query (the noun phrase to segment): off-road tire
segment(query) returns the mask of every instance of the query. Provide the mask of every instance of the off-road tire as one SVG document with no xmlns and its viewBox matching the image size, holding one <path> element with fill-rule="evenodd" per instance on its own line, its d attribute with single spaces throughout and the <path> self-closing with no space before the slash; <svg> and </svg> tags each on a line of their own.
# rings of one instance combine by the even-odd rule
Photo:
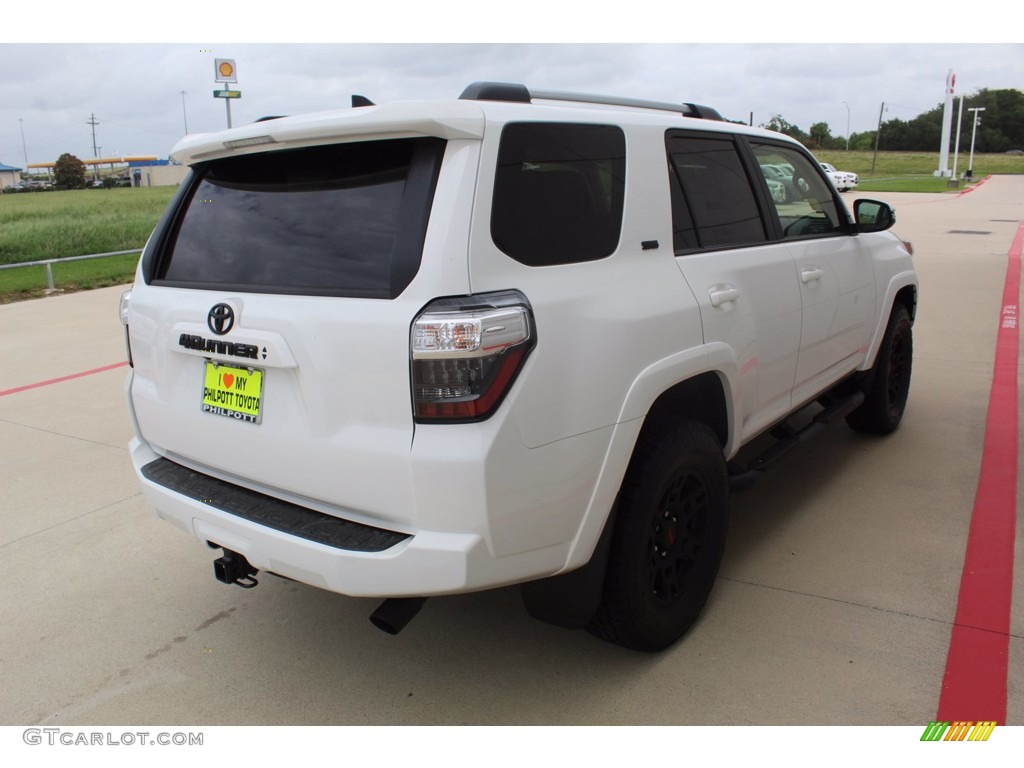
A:
<svg viewBox="0 0 1024 768">
<path fill-rule="evenodd" d="M 911 376 L 913 347 L 912 326 L 908 311 L 902 304 L 896 304 L 893 309 L 870 379 L 870 385 L 863 403 L 846 417 L 847 424 L 856 431 L 873 434 L 889 434 L 899 426 L 906 408 Z"/>
<path fill-rule="evenodd" d="M 695 621 L 710 594 L 723 553 L 728 521 L 728 483 L 726 466 L 719 440 L 710 428 L 699 422 L 687 421 L 664 424 L 646 424 L 640 437 L 622 487 L 601 605 L 586 629 L 596 637 L 639 651 L 659 651 L 677 641 Z"/>
</svg>

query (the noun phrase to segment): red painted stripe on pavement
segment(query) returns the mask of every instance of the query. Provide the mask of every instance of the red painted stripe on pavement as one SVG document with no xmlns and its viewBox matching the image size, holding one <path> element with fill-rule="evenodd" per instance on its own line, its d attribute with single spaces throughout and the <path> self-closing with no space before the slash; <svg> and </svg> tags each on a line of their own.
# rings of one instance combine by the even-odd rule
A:
<svg viewBox="0 0 1024 768">
<path fill-rule="evenodd" d="M 1018 451 L 1018 417 L 1019 299 L 1022 251 L 1024 247 L 1024 224 L 1020 224 L 1009 253 L 979 479 L 973 510 L 956 612 L 937 715 L 939 721 L 991 721 L 1006 723 L 1009 638 L 1015 536 Z"/>
<path fill-rule="evenodd" d="M 67 381 L 127 366 L 127 361 L 118 363 L 61 377 L 0 391 L 0 397 Z"/>
<path fill-rule="evenodd" d="M 961 197 L 972 192 L 976 189 L 982 186 L 987 181 L 993 177 L 989 174 L 975 185 L 967 188 L 959 192 L 956 197 Z"/>
</svg>

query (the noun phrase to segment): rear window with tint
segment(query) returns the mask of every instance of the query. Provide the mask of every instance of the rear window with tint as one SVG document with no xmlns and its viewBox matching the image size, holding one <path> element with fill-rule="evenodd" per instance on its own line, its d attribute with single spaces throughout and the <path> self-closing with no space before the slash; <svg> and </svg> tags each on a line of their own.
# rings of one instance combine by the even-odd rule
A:
<svg viewBox="0 0 1024 768">
<path fill-rule="evenodd" d="M 492 208 L 491 231 L 493 242 L 507 255 L 529 266 L 543 266 L 595 260 L 609 256 L 617 248 L 622 223 L 625 167 L 625 141 L 623 132 L 617 126 L 582 124 L 542 123 L 512 123 L 505 127 L 501 137 Z"/>
<path fill-rule="evenodd" d="M 173 230 L 156 276 L 159 283 L 197 288 L 224 288 L 261 292 L 394 298 L 408 285 L 418 268 L 444 141 L 437 139 L 400 139 L 324 146 L 306 149 L 263 153 L 215 161 L 197 168 L 198 181 Z"/>
</svg>

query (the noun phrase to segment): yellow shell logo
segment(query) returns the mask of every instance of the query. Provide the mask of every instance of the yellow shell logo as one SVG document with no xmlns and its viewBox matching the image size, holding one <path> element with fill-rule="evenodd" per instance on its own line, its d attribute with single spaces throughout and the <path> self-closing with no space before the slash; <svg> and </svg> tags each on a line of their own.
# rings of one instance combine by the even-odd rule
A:
<svg viewBox="0 0 1024 768">
<path fill-rule="evenodd" d="M 230 62 L 225 61 L 221 62 L 218 68 L 219 74 L 224 77 L 230 77 L 233 73 L 233 67 Z"/>
</svg>

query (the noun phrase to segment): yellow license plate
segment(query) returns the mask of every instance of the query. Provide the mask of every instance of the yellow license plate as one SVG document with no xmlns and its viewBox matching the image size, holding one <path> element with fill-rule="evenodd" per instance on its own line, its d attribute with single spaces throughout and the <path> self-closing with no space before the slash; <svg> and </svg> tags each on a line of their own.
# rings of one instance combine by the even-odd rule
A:
<svg viewBox="0 0 1024 768">
<path fill-rule="evenodd" d="M 225 416 L 241 421 L 257 424 L 262 422 L 263 371 L 259 369 L 242 368 L 206 361 L 205 366 L 205 375 L 202 402 L 202 412 Z"/>
</svg>

